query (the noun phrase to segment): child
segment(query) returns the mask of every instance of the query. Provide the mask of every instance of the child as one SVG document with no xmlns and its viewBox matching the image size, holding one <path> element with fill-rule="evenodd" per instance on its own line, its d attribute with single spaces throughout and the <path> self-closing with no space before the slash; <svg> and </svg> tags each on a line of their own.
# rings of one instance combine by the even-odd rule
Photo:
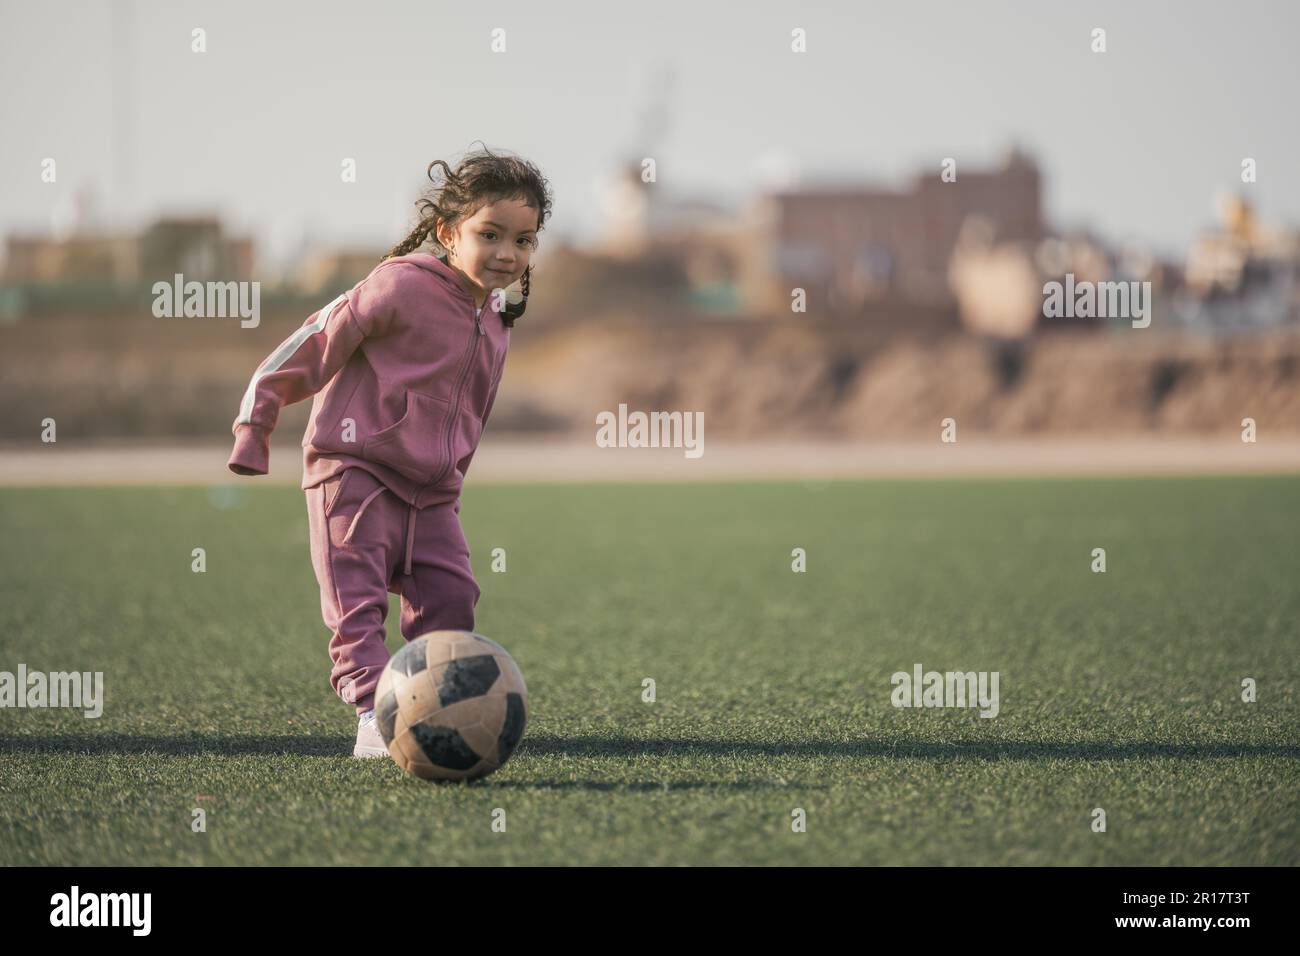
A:
<svg viewBox="0 0 1300 956">
<path fill-rule="evenodd" d="M 315 395 L 302 446 L 312 562 L 320 588 L 323 619 L 330 631 L 331 685 L 359 714 L 354 757 L 387 755 L 373 716 L 374 691 L 389 656 L 384 643 L 389 591 L 402 595 L 400 629 L 406 641 L 438 629 L 472 630 L 479 594 L 458 516 L 462 483 L 495 400 L 509 345 L 509 330 L 526 307 L 531 258 L 552 203 L 547 182 L 530 162 L 485 151 L 463 159 L 454 172 L 440 159 L 428 167 L 442 166 L 445 179 L 420 200 L 421 222 L 361 282 L 314 314 L 255 370 L 232 428 L 236 444 L 227 466 L 238 475 L 265 475 L 269 466 L 268 440 L 282 407 Z M 414 252 L 428 236 L 447 254 Z"/>
</svg>

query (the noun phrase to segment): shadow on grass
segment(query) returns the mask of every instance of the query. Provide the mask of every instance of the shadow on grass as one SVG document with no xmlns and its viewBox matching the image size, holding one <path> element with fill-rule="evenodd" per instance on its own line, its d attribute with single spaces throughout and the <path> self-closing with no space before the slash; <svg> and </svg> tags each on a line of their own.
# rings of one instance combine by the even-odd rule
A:
<svg viewBox="0 0 1300 956">
<path fill-rule="evenodd" d="M 828 784 L 811 783 L 801 780 L 787 782 L 750 779 L 730 781 L 710 780 L 648 781 L 606 781 L 586 779 L 576 780 L 513 780 L 490 776 L 467 782 L 463 785 L 472 788 L 535 790 L 569 790 L 650 793 L 689 791 L 714 791 L 793 790 L 800 792 L 830 789 Z"/>
<path fill-rule="evenodd" d="M 16 735 L 0 737 L 0 753 L 50 753 L 100 755 L 107 754 L 159 754 L 167 756 L 277 754 L 332 757 L 350 755 L 355 738 L 338 735 L 245 735 L 195 734 L 170 736 L 102 733 L 85 734 Z"/>
<path fill-rule="evenodd" d="M 1255 757 L 1300 758 L 1300 746 L 1288 744 L 1140 741 L 1117 743 L 1102 741 L 1080 742 L 1030 741 L 946 742 L 902 739 L 818 740 L 788 742 L 626 737 L 568 737 L 537 735 L 525 737 L 515 756 L 622 757 L 662 756 L 667 757 L 725 756 L 748 757 L 822 756 L 839 758 L 882 757 L 926 759 L 1025 760 L 1117 760 L 1155 758 L 1193 759 Z M 354 738 L 340 735 L 136 735 L 105 733 L 54 735 L 13 735 L 0 737 L 0 753 L 119 754 L 155 753 L 168 756 L 277 754 L 320 757 L 350 756 Z"/>
<path fill-rule="evenodd" d="M 958 742 L 874 739 L 842 741 L 821 740 L 782 742 L 671 739 L 530 736 L 521 743 L 519 753 L 573 756 L 769 756 L 888 757 L 927 759 L 1035 760 L 1049 759 L 1116 760 L 1161 757 L 1196 759 L 1215 757 L 1300 757 L 1300 746 L 1281 744 L 1252 744 L 1144 741 L 1119 743 L 1101 741 L 1085 742 L 1020 741 Z"/>
</svg>

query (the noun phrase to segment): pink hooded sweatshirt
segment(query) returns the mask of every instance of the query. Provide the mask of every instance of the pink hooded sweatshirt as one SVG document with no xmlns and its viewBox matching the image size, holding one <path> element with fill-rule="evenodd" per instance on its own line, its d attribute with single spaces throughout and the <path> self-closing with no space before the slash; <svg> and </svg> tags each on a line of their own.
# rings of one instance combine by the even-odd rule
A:
<svg viewBox="0 0 1300 956">
<path fill-rule="evenodd" d="M 268 474 L 270 436 L 282 407 L 315 395 L 303 442 L 303 490 L 311 488 L 347 467 L 364 468 L 409 505 L 412 524 L 418 508 L 456 500 L 495 400 L 509 345 L 509 330 L 494 309 L 478 309 L 462 276 L 432 253 L 415 253 L 382 261 L 362 281 L 311 316 L 254 371 L 232 427 L 236 442 L 227 466 L 238 474 Z"/>
</svg>

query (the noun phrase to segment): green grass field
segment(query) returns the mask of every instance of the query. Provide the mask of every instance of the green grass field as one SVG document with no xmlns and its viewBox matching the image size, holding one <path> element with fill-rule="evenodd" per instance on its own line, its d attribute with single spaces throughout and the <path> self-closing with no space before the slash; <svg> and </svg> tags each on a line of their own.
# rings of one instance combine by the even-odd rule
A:
<svg viewBox="0 0 1300 956">
<path fill-rule="evenodd" d="M 482 591 L 477 627 L 513 652 L 529 682 L 531 719 L 521 748 L 499 773 L 473 784 L 434 785 L 407 776 L 390 760 L 352 760 L 355 715 L 328 687 L 327 638 L 307 549 L 305 499 L 295 488 L 241 483 L 234 503 L 200 488 L 0 489 L 0 669 L 104 671 L 104 715 L 95 721 L 70 710 L 0 709 L 0 864 L 1300 864 L 1300 477 L 890 481 L 724 484 L 469 486 L 461 509 Z M 992 720 L 969 710 L 891 707 L 891 673 L 924 669 L 999 671 L 1002 711 Z M 490 573 L 490 550 L 506 548 L 508 572 Z M 1092 548 L 1107 549 L 1107 574 L 1090 572 Z M 807 573 L 791 573 L 794 547 L 807 549 Z M 207 572 L 191 572 L 192 548 L 206 548 Z M 1241 702 L 1244 677 L 1258 681 L 1258 702 Z M 1107 833 L 1091 832 L 1093 807 L 1107 811 Z M 206 809 L 207 832 L 191 832 L 193 808 Z M 807 832 L 791 832 L 793 809 L 806 810 Z M 642 702 L 642 679 L 656 680 L 657 701 Z M 400 645 L 394 596 L 387 643 Z M 506 832 L 492 830 L 494 808 L 505 810 Z"/>
</svg>

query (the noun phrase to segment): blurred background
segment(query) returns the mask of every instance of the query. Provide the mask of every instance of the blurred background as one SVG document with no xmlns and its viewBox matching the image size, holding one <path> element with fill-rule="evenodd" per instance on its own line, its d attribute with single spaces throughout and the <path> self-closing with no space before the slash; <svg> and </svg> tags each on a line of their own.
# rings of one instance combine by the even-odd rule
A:
<svg viewBox="0 0 1300 956">
<path fill-rule="evenodd" d="M 521 439 L 591 447 L 596 412 L 618 408 L 704 411 L 708 441 L 936 444 L 942 418 L 956 418 L 962 439 L 1082 441 L 1191 437 L 1237 443 L 1245 416 L 1270 440 L 1300 440 L 1300 196 L 1293 171 L 1300 144 L 1291 43 L 1300 18 L 1289 3 L 1092 4 L 1076 10 L 1031 3 L 745 6 L 745 16 L 668 2 L 635 14 L 589 3 L 553 10 L 505 2 L 487 10 L 432 3 L 4 3 L 0 18 L 8 49 L 0 68 L 0 237 L 0 442 L 11 452 L 40 449 L 41 420 L 55 418 L 61 446 L 203 443 L 226 450 L 241 395 L 256 365 L 313 312 L 364 277 L 412 227 L 430 160 L 457 160 L 480 143 L 529 158 L 549 177 L 556 203 L 535 258 L 533 297 L 517 329 L 484 449 Z M 260 283 L 260 322 L 252 329 L 229 317 L 155 318 L 152 285 L 178 273 L 187 280 Z M 1128 319 L 1045 318 L 1044 282 L 1150 282 L 1151 327 L 1135 330 Z M 282 414 L 272 474 L 294 480 L 309 401 Z"/>
</svg>

